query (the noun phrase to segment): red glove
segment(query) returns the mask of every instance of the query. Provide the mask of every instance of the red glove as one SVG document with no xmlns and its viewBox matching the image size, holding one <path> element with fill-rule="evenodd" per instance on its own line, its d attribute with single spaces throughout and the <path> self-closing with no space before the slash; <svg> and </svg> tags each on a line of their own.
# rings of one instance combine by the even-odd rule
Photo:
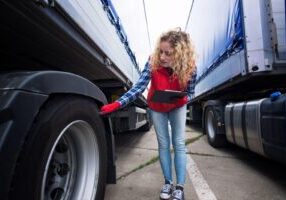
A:
<svg viewBox="0 0 286 200">
<path fill-rule="evenodd" d="M 121 104 L 117 101 L 114 102 L 114 103 L 103 105 L 105 106 L 102 106 L 100 110 L 101 114 L 105 114 L 110 113 L 120 108 Z"/>
</svg>

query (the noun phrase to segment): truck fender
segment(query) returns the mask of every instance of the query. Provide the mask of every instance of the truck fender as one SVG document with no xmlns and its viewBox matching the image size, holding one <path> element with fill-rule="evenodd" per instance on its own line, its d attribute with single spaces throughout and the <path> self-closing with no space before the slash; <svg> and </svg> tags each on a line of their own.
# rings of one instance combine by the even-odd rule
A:
<svg viewBox="0 0 286 200">
<path fill-rule="evenodd" d="M 94 84 L 88 80 L 78 75 L 66 72 L 54 71 L 25 71 L 23 72 L 18 72 L 8 73 L 1 75 L 0 84 L 0 88 L 3 88 L 11 90 L 21 90 L 28 91 L 34 93 L 49 95 L 57 93 L 66 94 L 76 94 L 85 96 L 90 97 L 98 101 L 102 104 L 107 103 L 107 100 L 103 92 Z"/>
</svg>

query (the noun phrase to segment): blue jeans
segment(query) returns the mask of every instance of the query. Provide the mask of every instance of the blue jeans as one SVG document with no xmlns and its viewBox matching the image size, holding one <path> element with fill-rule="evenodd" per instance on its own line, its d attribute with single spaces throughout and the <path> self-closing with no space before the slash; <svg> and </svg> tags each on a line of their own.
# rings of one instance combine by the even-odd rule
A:
<svg viewBox="0 0 286 200">
<path fill-rule="evenodd" d="M 174 150 L 174 162 L 176 175 L 177 179 L 177 183 L 182 185 L 185 183 L 186 169 L 186 158 L 185 135 L 186 111 L 186 105 L 166 113 L 162 112 L 158 112 L 151 110 L 151 114 L 157 138 L 159 149 L 159 156 L 160 162 L 164 177 L 166 181 L 173 181 L 172 174 L 172 164 L 170 148 L 170 137 L 168 127 L 168 121 L 170 122 L 172 135 L 172 142 Z"/>
</svg>

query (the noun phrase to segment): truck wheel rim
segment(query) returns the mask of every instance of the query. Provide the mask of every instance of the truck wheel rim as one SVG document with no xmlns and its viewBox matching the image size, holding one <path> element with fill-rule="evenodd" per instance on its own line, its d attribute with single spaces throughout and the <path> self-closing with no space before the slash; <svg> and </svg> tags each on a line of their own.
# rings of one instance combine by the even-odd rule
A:
<svg viewBox="0 0 286 200">
<path fill-rule="evenodd" d="M 214 121 L 214 115 L 212 111 L 209 111 L 207 114 L 207 131 L 208 135 L 212 140 L 215 136 Z"/>
<path fill-rule="evenodd" d="M 83 199 L 90 200 L 95 198 L 96 190 L 98 182 L 99 172 L 99 150 L 96 136 L 91 126 L 85 121 L 78 120 L 71 123 L 63 129 L 57 138 L 51 150 L 46 164 L 42 183 L 41 194 L 42 199 L 70 199 L 71 197 L 74 199 Z"/>
</svg>

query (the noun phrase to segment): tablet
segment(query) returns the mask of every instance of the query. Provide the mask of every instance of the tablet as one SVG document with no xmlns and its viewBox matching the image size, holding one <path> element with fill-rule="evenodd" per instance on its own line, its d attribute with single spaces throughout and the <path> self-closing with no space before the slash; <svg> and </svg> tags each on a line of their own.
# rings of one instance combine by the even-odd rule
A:
<svg viewBox="0 0 286 200">
<path fill-rule="evenodd" d="M 174 90 L 155 90 L 155 91 L 151 99 L 151 101 L 161 103 L 174 103 L 174 100 L 175 102 L 177 98 L 181 98 L 187 95 L 187 92 L 178 91 Z"/>
</svg>

